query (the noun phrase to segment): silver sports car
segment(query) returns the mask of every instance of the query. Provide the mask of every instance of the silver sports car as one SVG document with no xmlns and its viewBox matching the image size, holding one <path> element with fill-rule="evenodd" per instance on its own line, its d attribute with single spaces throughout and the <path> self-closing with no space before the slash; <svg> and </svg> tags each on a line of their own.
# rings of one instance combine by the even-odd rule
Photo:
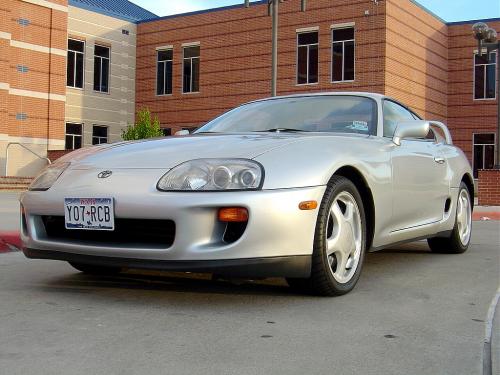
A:
<svg viewBox="0 0 500 375">
<path fill-rule="evenodd" d="M 471 168 L 462 151 L 453 145 L 448 129 L 442 123 L 424 120 L 401 103 L 382 95 L 365 93 L 323 93 L 270 98 L 244 104 L 218 117 L 190 135 L 105 145 L 78 150 L 58 160 L 43 171 L 22 196 L 22 238 L 26 257 L 69 261 L 78 270 L 91 273 L 114 273 L 126 268 L 140 268 L 211 273 L 228 277 L 262 278 L 267 277 L 285 277 L 291 286 L 323 295 L 339 295 L 350 291 L 359 279 L 366 252 L 380 249 L 399 243 L 426 238 L 432 251 L 447 253 L 463 253 L 470 242 L 474 187 Z"/>
</svg>

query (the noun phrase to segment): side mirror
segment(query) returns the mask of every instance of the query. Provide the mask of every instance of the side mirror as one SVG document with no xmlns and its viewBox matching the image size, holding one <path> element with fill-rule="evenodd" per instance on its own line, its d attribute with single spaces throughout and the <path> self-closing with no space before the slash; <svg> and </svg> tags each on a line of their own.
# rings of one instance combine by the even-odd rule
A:
<svg viewBox="0 0 500 375">
<path fill-rule="evenodd" d="M 181 130 L 174 133 L 175 136 L 181 136 L 188 135 L 191 133 L 187 130 Z"/>
<path fill-rule="evenodd" d="M 399 122 L 394 133 L 393 139 L 393 143 L 399 146 L 401 145 L 401 140 L 405 138 L 425 138 L 428 134 L 430 130 L 430 124 L 428 121 L 420 120 L 413 121 L 409 121 Z"/>
</svg>

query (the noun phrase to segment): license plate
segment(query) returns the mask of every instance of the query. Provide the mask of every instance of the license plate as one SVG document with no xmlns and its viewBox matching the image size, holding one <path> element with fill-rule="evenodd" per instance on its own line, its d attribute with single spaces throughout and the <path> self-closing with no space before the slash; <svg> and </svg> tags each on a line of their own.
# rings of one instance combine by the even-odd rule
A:
<svg viewBox="0 0 500 375">
<path fill-rule="evenodd" d="M 100 230 L 114 231 L 114 213 L 113 198 L 65 198 L 64 202 L 65 216 L 65 228 L 67 229 Z"/>
</svg>

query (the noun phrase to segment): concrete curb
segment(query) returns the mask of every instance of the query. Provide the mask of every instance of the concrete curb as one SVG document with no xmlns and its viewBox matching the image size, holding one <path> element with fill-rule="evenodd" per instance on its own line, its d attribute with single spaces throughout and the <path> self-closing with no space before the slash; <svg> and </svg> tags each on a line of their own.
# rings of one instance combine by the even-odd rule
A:
<svg viewBox="0 0 500 375">
<path fill-rule="evenodd" d="M 0 233 L 0 253 L 12 252 L 16 251 L 20 251 L 22 245 L 19 233 L 17 232 L 6 232 L 4 233 Z"/>
</svg>

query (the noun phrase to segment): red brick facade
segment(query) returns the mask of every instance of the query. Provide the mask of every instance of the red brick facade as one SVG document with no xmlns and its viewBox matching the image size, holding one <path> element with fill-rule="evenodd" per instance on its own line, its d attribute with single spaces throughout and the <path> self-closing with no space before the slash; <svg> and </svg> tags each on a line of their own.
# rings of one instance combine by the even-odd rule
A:
<svg viewBox="0 0 500 375">
<path fill-rule="evenodd" d="M 307 12 L 300 12 L 300 0 L 291 0 L 280 4 L 278 95 L 314 91 L 336 91 L 347 90 L 379 92 L 403 101 L 424 118 L 441 120 L 448 123 L 456 144 L 462 148 L 472 162 L 472 134 L 476 132 L 495 132 L 497 115 L 496 100 L 473 101 L 473 51 L 478 48 L 471 32 L 472 23 L 447 24 L 410 0 L 388 0 L 376 2 L 369 0 L 321 0 L 309 1 Z M 137 52 L 136 108 L 148 107 L 159 116 L 162 125 L 176 131 L 183 127 L 197 126 L 230 108 L 250 100 L 269 96 L 271 69 L 271 19 L 267 14 L 267 4 L 256 4 L 248 9 L 237 7 L 165 18 L 138 24 Z M 356 44 L 355 81 L 347 83 L 331 83 L 332 44 L 331 25 L 354 23 Z M 317 26 L 319 34 L 319 83 L 310 85 L 296 85 L 296 30 Z M 200 93 L 182 94 L 182 44 L 190 42 L 200 42 Z M 156 96 L 156 48 L 166 45 L 173 46 L 173 93 L 167 96 Z M 492 20 L 487 23 L 500 32 L 500 21 Z"/>
<path fill-rule="evenodd" d="M 500 206 L 500 170 L 480 170 L 479 173 L 478 196 L 478 204 L 482 206 Z"/>
<path fill-rule="evenodd" d="M 12 137 L 64 139 L 64 100 L 49 99 L 49 95 L 65 96 L 66 88 L 66 68 L 67 0 L 52 0 L 43 5 L 38 5 L 18 0 L 1 1 L 0 8 L 0 78 L 0 133 Z M 20 114 L 26 114 L 26 119 L 20 119 Z"/>
</svg>

